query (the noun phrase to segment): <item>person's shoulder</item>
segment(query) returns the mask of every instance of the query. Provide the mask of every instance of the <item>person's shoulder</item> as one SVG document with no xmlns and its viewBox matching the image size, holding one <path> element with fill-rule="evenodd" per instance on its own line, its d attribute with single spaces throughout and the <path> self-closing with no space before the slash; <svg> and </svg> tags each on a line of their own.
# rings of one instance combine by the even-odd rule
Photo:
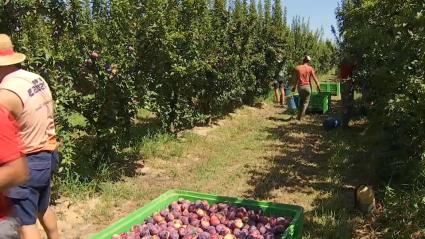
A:
<svg viewBox="0 0 425 239">
<path fill-rule="evenodd" d="M 43 79 L 42 76 L 36 73 L 21 69 L 20 71 L 19 69 L 19 75 L 23 77 L 23 78 L 34 79 Z"/>
<path fill-rule="evenodd" d="M 8 81 L 14 79 L 20 79 L 30 81 L 37 79 L 42 79 L 42 77 L 41 76 L 37 74 L 23 69 L 19 69 L 11 73 L 4 77 L 4 81 Z"/>
</svg>

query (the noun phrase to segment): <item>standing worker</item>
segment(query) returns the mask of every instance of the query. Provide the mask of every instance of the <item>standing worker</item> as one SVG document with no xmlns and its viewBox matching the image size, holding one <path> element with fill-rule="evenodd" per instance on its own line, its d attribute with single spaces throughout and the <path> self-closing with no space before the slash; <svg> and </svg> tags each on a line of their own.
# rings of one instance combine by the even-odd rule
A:
<svg viewBox="0 0 425 239">
<path fill-rule="evenodd" d="M 279 57 L 278 62 L 278 71 L 275 77 L 274 84 L 274 90 L 275 102 L 281 104 L 279 105 L 284 106 L 285 102 L 285 93 L 284 89 L 285 75 L 284 63 L 281 58 L 282 57 Z"/>
<path fill-rule="evenodd" d="M 299 98 L 298 115 L 297 119 L 301 121 L 305 114 L 309 104 L 312 88 L 311 82 L 311 78 L 313 79 L 317 87 L 319 92 L 321 91 L 320 86 L 318 82 L 318 78 L 316 76 L 314 68 L 310 65 L 311 63 L 311 56 L 305 56 L 304 60 L 302 65 L 296 66 L 294 70 L 294 85 L 292 91 L 295 92 L 298 88 Z"/>
<path fill-rule="evenodd" d="M 28 177 L 28 167 L 27 162 L 21 153 L 22 145 L 19 136 L 19 129 L 14 119 L 13 112 L 17 110 L 20 105 L 13 104 L 13 93 L 0 90 L 0 239 L 20 239 L 20 228 L 21 224 L 17 218 L 11 216 L 12 206 L 9 200 L 4 194 L 6 191 L 12 187 L 25 183 Z M 0 50 L 0 65 L 2 62 L 2 53 Z"/>
<path fill-rule="evenodd" d="M 4 34 L 0 34 L 0 91 L 8 95 L 10 103 L 15 106 L 13 113 L 16 119 L 19 129 L 19 135 L 22 140 L 23 146 L 22 152 L 26 157 L 29 169 L 29 178 L 26 183 L 10 189 L 7 195 L 10 199 L 13 205 L 13 213 L 22 222 L 22 239 L 41 239 L 41 235 L 36 225 L 36 220 L 38 219 L 46 232 L 49 239 L 59 239 L 57 224 L 57 220 L 53 209 L 49 207 L 51 191 L 51 178 L 58 165 L 58 158 L 56 137 L 54 119 L 54 105 L 51 92 L 48 85 L 42 77 L 36 74 L 21 69 L 19 64 L 25 60 L 25 55 L 14 52 L 13 46 L 10 37 Z"/>
<path fill-rule="evenodd" d="M 342 91 L 341 95 L 343 108 L 342 127 L 347 128 L 349 127 L 349 123 L 352 116 L 354 105 L 354 82 L 352 78 L 353 73 L 357 64 L 357 62 L 349 57 L 343 57 L 345 58 L 341 61 L 339 79 L 340 77 Z"/>
</svg>

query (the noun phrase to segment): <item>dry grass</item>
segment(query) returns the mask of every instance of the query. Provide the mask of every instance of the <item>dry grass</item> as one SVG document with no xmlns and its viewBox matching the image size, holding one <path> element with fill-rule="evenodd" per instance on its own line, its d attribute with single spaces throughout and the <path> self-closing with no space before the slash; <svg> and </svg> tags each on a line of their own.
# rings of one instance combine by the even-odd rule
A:
<svg viewBox="0 0 425 239">
<path fill-rule="evenodd" d="M 216 194 L 242 197 L 300 205 L 305 208 L 305 238 L 351 238 L 353 225 L 349 223 L 351 202 L 349 196 L 329 175 L 329 167 L 330 147 L 327 135 L 321 128 L 322 115 L 309 116 L 304 123 L 289 120 L 289 116 L 282 113 L 282 109 L 263 103 L 262 109 L 245 107 L 219 122 L 220 127 L 214 127 L 208 130 L 198 130 L 186 132 L 177 138 L 164 135 L 156 137 L 141 147 L 145 168 L 139 171 L 139 175 L 129 178 L 124 178 L 123 182 L 102 184 L 100 193 L 95 200 L 91 199 L 85 202 L 78 202 L 68 207 L 59 204 L 60 224 L 64 238 L 83 238 L 104 228 L 113 222 L 170 189 L 177 188 Z M 74 221 L 72 216 L 79 213 L 85 215 Z"/>
</svg>

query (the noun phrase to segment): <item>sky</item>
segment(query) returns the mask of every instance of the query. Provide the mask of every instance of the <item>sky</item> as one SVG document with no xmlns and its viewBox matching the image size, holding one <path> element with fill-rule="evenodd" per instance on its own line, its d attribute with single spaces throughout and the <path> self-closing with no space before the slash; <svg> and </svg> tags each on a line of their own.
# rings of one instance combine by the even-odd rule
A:
<svg viewBox="0 0 425 239">
<path fill-rule="evenodd" d="M 331 31 L 331 25 L 336 25 L 335 10 L 338 5 L 339 0 L 282 0 L 283 6 L 287 7 L 288 21 L 289 25 L 291 23 L 294 16 L 298 16 L 305 17 L 306 19 L 310 18 L 310 25 L 312 29 L 315 29 L 323 27 L 324 33 L 324 37 L 330 39 L 334 39 L 333 35 Z"/>
</svg>

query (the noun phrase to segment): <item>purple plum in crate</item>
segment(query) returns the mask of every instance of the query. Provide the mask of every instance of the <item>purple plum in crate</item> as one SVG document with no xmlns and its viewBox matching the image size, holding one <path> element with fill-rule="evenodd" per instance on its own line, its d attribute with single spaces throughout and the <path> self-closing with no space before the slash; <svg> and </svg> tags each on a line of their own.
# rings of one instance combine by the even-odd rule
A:
<svg viewBox="0 0 425 239">
<path fill-rule="evenodd" d="M 174 231 L 170 232 L 170 237 L 168 238 L 173 239 L 179 239 L 179 233 L 177 231 Z"/>
<path fill-rule="evenodd" d="M 170 235 L 171 234 L 167 231 L 161 231 L 158 236 L 161 238 L 159 239 L 168 239 Z"/>
<path fill-rule="evenodd" d="M 160 214 L 156 213 L 157 214 L 154 214 L 153 218 L 156 223 L 159 223 L 164 221 L 164 219 Z"/>
<path fill-rule="evenodd" d="M 167 222 L 170 222 L 174 221 L 175 217 L 170 213 L 168 214 L 167 214 L 165 218 Z"/>
<path fill-rule="evenodd" d="M 267 239 L 275 239 L 275 235 L 272 233 L 268 233 L 264 235 L 264 238 Z"/>
<path fill-rule="evenodd" d="M 264 226 L 261 226 L 260 228 L 259 226 L 259 230 L 261 234 L 265 234 L 267 231 L 267 230 Z"/>
<path fill-rule="evenodd" d="M 210 226 L 207 228 L 207 232 L 211 234 L 216 234 L 217 232 L 215 227 L 214 226 Z"/>
<path fill-rule="evenodd" d="M 224 239 L 236 239 L 234 235 L 230 233 L 226 235 L 225 234 Z"/>
<path fill-rule="evenodd" d="M 181 222 L 185 225 L 189 225 L 190 220 L 189 219 L 188 217 L 184 216 L 182 217 L 181 218 Z"/>
<path fill-rule="evenodd" d="M 165 209 L 161 211 L 160 214 L 162 217 L 166 217 L 169 213 L 169 211 Z"/>
<path fill-rule="evenodd" d="M 151 227 L 150 226 L 149 231 L 152 236 L 154 235 L 158 235 L 160 231 L 160 228 L 157 226 L 155 225 Z"/>
<path fill-rule="evenodd" d="M 190 224 L 193 226 L 198 227 L 200 226 L 200 220 L 196 219 L 193 220 L 192 219 Z"/>
<path fill-rule="evenodd" d="M 212 213 L 216 213 L 218 210 L 218 206 L 215 204 L 211 205 L 209 208 L 209 212 Z"/>
<path fill-rule="evenodd" d="M 187 229 L 185 228 L 180 228 L 178 231 L 178 233 L 181 237 L 185 237 L 183 236 L 187 235 Z"/>
<path fill-rule="evenodd" d="M 223 210 L 228 208 L 229 206 L 227 204 L 223 203 L 218 203 L 217 205 L 219 210 Z"/>
<path fill-rule="evenodd" d="M 210 224 L 214 226 L 216 226 L 220 224 L 220 220 L 217 215 L 213 214 L 210 216 Z"/>
<path fill-rule="evenodd" d="M 206 220 L 201 220 L 201 227 L 206 230 L 207 229 L 210 227 L 210 222 Z"/>
<path fill-rule="evenodd" d="M 198 239 L 210 239 L 210 234 L 207 232 L 203 232 L 198 235 Z"/>
<path fill-rule="evenodd" d="M 200 217 L 205 217 L 203 216 L 207 215 L 205 211 L 203 209 L 199 208 L 196 210 L 196 214 Z"/>
</svg>

